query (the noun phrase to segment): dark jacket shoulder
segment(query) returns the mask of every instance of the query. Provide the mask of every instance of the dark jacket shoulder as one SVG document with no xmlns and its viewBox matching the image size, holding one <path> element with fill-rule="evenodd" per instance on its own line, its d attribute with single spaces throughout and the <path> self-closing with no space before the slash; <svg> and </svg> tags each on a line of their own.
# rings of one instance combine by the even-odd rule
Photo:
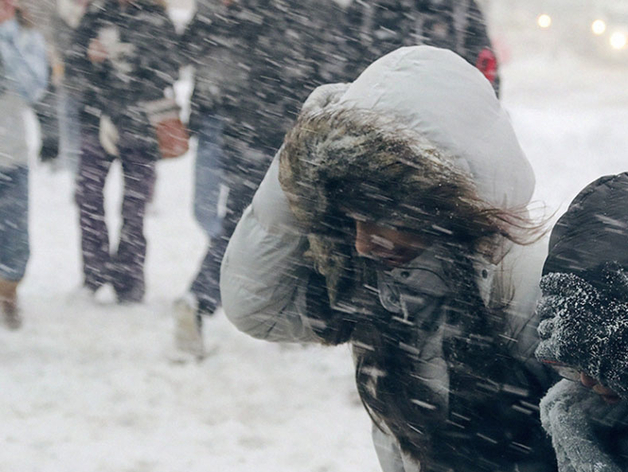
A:
<svg viewBox="0 0 628 472">
<path fill-rule="evenodd" d="M 543 269 L 543 274 L 554 272 L 574 273 L 594 284 L 600 283 L 602 265 L 612 259 L 625 269 L 628 269 L 628 212 L 625 205 L 628 200 L 628 172 L 602 177 L 591 183 L 578 194 L 553 228 L 549 245 L 549 254 Z"/>
</svg>

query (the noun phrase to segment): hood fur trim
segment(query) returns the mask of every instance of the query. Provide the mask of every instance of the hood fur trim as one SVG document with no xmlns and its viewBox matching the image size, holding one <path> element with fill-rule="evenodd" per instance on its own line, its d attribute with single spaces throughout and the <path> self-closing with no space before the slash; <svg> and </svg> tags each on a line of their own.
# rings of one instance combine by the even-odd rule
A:
<svg viewBox="0 0 628 472">
<path fill-rule="evenodd" d="M 354 220 L 364 214 L 365 219 L 439 237 L 447 237 L 455 231 L 457 215 L 479 201 L 474 183 L 470 175 L 456 167 L 452 158 L 425 139 L 398 124 L 393 120 L 371 111 L 335 106 L 334 93 L 320 96 L 323 106 L 319 107 L 308 101 L 296 125 L 287 136 L 280 152 L 279 180 L 296 217 L 309 231 L 310 254 L 319 273 L 326 275 L 331 304 L 338 301 L 337 296 L 355 276 Z"/>
<path fill-rule="evenodd" d="M 425 220 L 432 214 L 441 219 L 443 210 L 452 204 L 440 197 L 444 195 L 477 200 L 476 188 L 470 175 L 455 166 L 451 157 L 424 138 L 419 137 L 393 121 L 368 110 L 348 109 L 337 109 L 333 107 L 302 114 L 297 124 L 287 136 L 280 154 L 280 183 L 288 195 L 298 219 L 310 226 L 334 206 L 343 205 L 354 211 L 353 204 L 359 206 L 366 200 L 369 213 L 383 212 L 379 217 L 411 229 L 425 231 Z"/>
</svg>

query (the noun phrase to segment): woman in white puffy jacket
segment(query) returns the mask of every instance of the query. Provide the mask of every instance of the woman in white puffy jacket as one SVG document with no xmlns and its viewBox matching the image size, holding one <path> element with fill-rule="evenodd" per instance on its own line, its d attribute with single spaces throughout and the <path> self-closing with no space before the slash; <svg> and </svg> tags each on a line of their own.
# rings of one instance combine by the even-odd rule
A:
<svg viewBox="0 0 628 472">
<path fill-rule="evenodd" d="M 298 122 L 288 136 L 232 237 L 222 266 L 221 287 L 225 313 L 239 329 L 259 339 L 287 342 L 352 343 L 358 392 L 373 422 L 374 443 L 384 472 L 554 470 L 553 455 L 538 421 L 538 401 L 551 383 L 548 372 L 533 359 L 536 337 L 533 310 L 544 252 L 532 243 L 539 231 L 530 221 L 526 208 L 534 189 L 534 174 L 518 143 L 508 117 L 482 74 L 454 53 L 428 46 L 401 48 L 372 63 L 353 83 L 318 88 L 305 104 Z"/>
</svg>

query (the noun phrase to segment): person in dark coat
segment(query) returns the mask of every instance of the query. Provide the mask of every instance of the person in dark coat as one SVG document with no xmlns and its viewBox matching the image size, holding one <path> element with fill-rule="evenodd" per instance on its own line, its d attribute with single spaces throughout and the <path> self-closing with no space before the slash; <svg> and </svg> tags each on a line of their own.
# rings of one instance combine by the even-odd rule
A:
<svg viewBox="0 0 628 472">
<path fill-rule="evenodd" d="M 599 178 L 581 191 L 555 225 L 549 243 L 549 254 L 544 265 L 541 286 L 543 295 L 538 304 L 537 311 L 542 320 L 539 326 L 540 343 L 536 351 L 538 360 L 553 366 L 566 378 L 549 391 L 542 404 L 542 416 L 545 427 L 552 436 L 561 472 L 579 472 L 597 470 L 619 471 L 628 468 L 628 359 L 628 212 L 625 205 L 628 200 L 628 172 Z"/>
<path fill-rule="evenodd" d="M 21 3 L 28 6 L 37 27 L 43 33 L 47 43 L 51 76 L 46 92 L 40 101 L 35 105 L 34 110 L 39 121 L 42 143 L 39 156 L 45 162 L 54 160 L 58 157 L 62 157 L 64 166 L 76 171 L 80 149 L 80 129 L 77 106 L 80 91 L 77 83 L 71 85 L 66 79 L 68 65 L 65 57 L 70 53 L 74 32 L 90 0 L 28 0 Z M 55 161 L 55 166 L 60 165 Z"/>
<path fill-rule="evenodd" d="M 177 328 L 176 343 L 183 351 L 202 352 L 201 315 L 212 314 L 221 303 L 218 281 L 220 265 L 228 241 L 243 210 L 248 204 L 275 152 L 280 148 L 285 134 L 294 123 L 303 102 L 315 87 L 327 83 L 352 81 L 374 59 L 402 45 L 430 43 L 449 48 L 460 53 L 475 66 L 481 49 L 492 50 L 481 13 L 473 0 L 457 2 L 455 7 L 438 1 L 379 0 L 375 2 L 354 1 L 346 10 L 333 1 L 257 0 L 227 0 L 219 2 L 200 2 L 198 11 L 182 38 L 182 51 L 196 70 L 190 128 L 198 137 L 194 214 L 212 242 L 188 293 L 176 303 Z M 437 38 L 442 32 L 441 24 L 447 24 L 446 40 Z M 464 31 L 453 28 L 455 15 L 465 18 L 455 24 Z"/>
<path fill-rule="evenodd" d="M 76 31 L 69 60 L 69 82 L 78 82 L 82 91 L 80 119 L 81 125 L 81 155 L 77 179 L 76 200 L 79 208 L 83 262 L 84 287 L 88 293 L 93 293 L 106 283 L 112 283 L 119 302 L 140 302 L 144 296 L 145 286 L 143 269 L 146 252 L 146 241 L 143 230 L 145 210 L 155 179 L 155 162 L 160 157 L 149 110 L 151 105 L 164 99 L 165 90 L 172 86 L 178 73 L 176 50 L 176 33 L 163 5 L 155 0 L 102 0 L 91 3 Z M 109 236 L 104 217 L 104 187 L 112 162 L 120 159 L 124 177 L 124 192 L 122 208 L 122 228 L 117 248 L 111 254 Z"/>
<path fill-rule="evenodd" d="M 331 34 L 328 30 L 332 10 L 341 11 L 334 3 L 287 0 L 238 0 L 200 3 L 198 11 L 184 34 L 181 42 L 185 57 L 195 68 L 195 83 L 189 129 L 198 136 L 194 214 L 212 241 L 187 295 L 175 304 L 177 320 L 176 344 L 182 351 L 201 352 L 202 340 L 199 329 L 202 315 L 211 315 L 221 304 L 219 284 L 220 265 L 229 239 L 241 214 L 249 203 L 285 133 L 294 122 L 302 103 L 310 92 L 323 81 L 321 74 L 329 62 Z"/>
<path fill-rule="evenodd" d="M 373 1 L 353 1 L 348 8 L 346 24 L 343 28 L 342 37 L 346 50 L 343 55 L 346 59 L 345 66 L 349 75 L 353 74 L 352 79 L 369 64 L 379 57 L 400 47 L 422 44 L 453 50 L 473 65 L 479 68 L 499 93 L 498 62 L 487 30 L 487 26 L 482 12 L 475 0 L 375 0 Z"/>
<path fill-rule="evenodd" d="M 43 1 L 21 0 L 20 4 L 28 13 L 29 19 L 45 38 L 48 51 L 48 61 L 50 65 L 49 73 L 51 80 L 49 80 L 46 92 L 33 107 L 39 125 L 41 140 L 39 155 L 42 161 L 50 161 L 58 156 L 60 136 L 59 129 L 59 122 L 57 114 L 57 93 L 55 81 L 56 77 L 55 70 L 56 53 L 53 43 L 54 28 L 52 26 L 56 1 Z"/>
</svg>

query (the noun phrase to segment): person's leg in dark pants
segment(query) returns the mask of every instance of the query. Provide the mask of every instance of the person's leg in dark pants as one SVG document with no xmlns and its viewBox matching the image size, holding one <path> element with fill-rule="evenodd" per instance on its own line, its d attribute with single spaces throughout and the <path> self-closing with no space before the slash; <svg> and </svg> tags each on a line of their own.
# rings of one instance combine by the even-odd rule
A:
<svg viewBox="0 0 628 472">
<path fill-rule="evenodd" d="M 224 181 L 223 122 L 220 117 L 212 114 L 205 114 L 199 117 L 197 154 L 195 159 L 194 206 L 194 215 L 199 225 L 205 232 L 209 240 L 208 249 L 220 243 L 226 211 L 229 189 Z M 201 314 L 212 315 L 220 302 L 218 287 L 209 277 L 214 257 L 209 249 L 203 261 L 193 282 L 185 295 L 175 301 L 175 345 L 180 352 L 190 354 L 201 359 L 205 354 L 201 328 L 202 328 Z"/>
<path fill-rule="evenodd" d="M 198 315 L 212 315 L 220 305 L 219 274 L 220 265 L 228 243 L 228 238 L 235 228 L 227 218 L 223 223 L 224 227 L 224 234 L 213 239 L 204 258 L 198 273 L 190 288 L 190 292 L 194 295 L 197 301 L 197 305 Z"/>
<path fill-rule="evenodd" d="M 227 204 L 228 209 L 222 224 L 222 234 L 213 238 L 197 275 L 190 288 L 190 294 L 177 301 L 175 308 L 177 315 L 175 333 L 175 344 L 180 352 L 190 354 L 199 359 L 205 356 L 205 351 L 202 333 L 202 316 L 213 314 L 221 304 L 220 289 L 219 285 L 221 264 L 230 238 L 245 208 L 251 201 L 254 189 L 237 183 L 237 185 L 230 185 L 230 189 Z"/>
<path fill-rule="evenodd" d="M 204 259 L 198 274 L 190 289 L 198 301 L 198 315 L 212 315 L 221 304 L 219 281 L 220 281 L 220 267 L 229 241 L 242 214 L 251 201 L 255 190 L 254 186 L 248 185 L 244 182 L 237 182 L 232 177 L 227 203 L 227 213 L 223 221 L 221 234 L 213 239 Z"/>
<path fill-rule="evenodd" d="M 14 169 L 0 169 L 0 323 L 2 320 L 8 329 L 16 329 L 20 327 L 22 322 L 17 299 L 17 289 L 24 275 L 30 254 L 28 219 L 29 212 L 28 201 L 28 169 L 25 165 Z"/>
<path fill-rule="evenodd" d="M 120 153 L 124 178 L 124 191 L 122 209 L 122 227 L 117 251 L 113 257 L 112 283 L 120 302 L 140 302 L 143 298 L 145 291 L 144 265 L 146 254 L 147 245 L 144 233 L 144 219 L 147 205 L 149 201 L 156 177 L 154 153 L 147 146 L 120 147 Z"/>
<path fill-rule="evenodd" d="M 114 157 L 106 153 L 100 144 L 97 133 L 85 132 L 82 138 L 81 153 L 76 184 L 76 201 L 79 211 L 79 219 L 81 234 L 81 245 L 83 264 L 84 286 L 93 292 L 109 281 L 110 258 L 108 229 L 105 221 L 104 198 L 104 190 L 106 179 Z"/>
</svg>

